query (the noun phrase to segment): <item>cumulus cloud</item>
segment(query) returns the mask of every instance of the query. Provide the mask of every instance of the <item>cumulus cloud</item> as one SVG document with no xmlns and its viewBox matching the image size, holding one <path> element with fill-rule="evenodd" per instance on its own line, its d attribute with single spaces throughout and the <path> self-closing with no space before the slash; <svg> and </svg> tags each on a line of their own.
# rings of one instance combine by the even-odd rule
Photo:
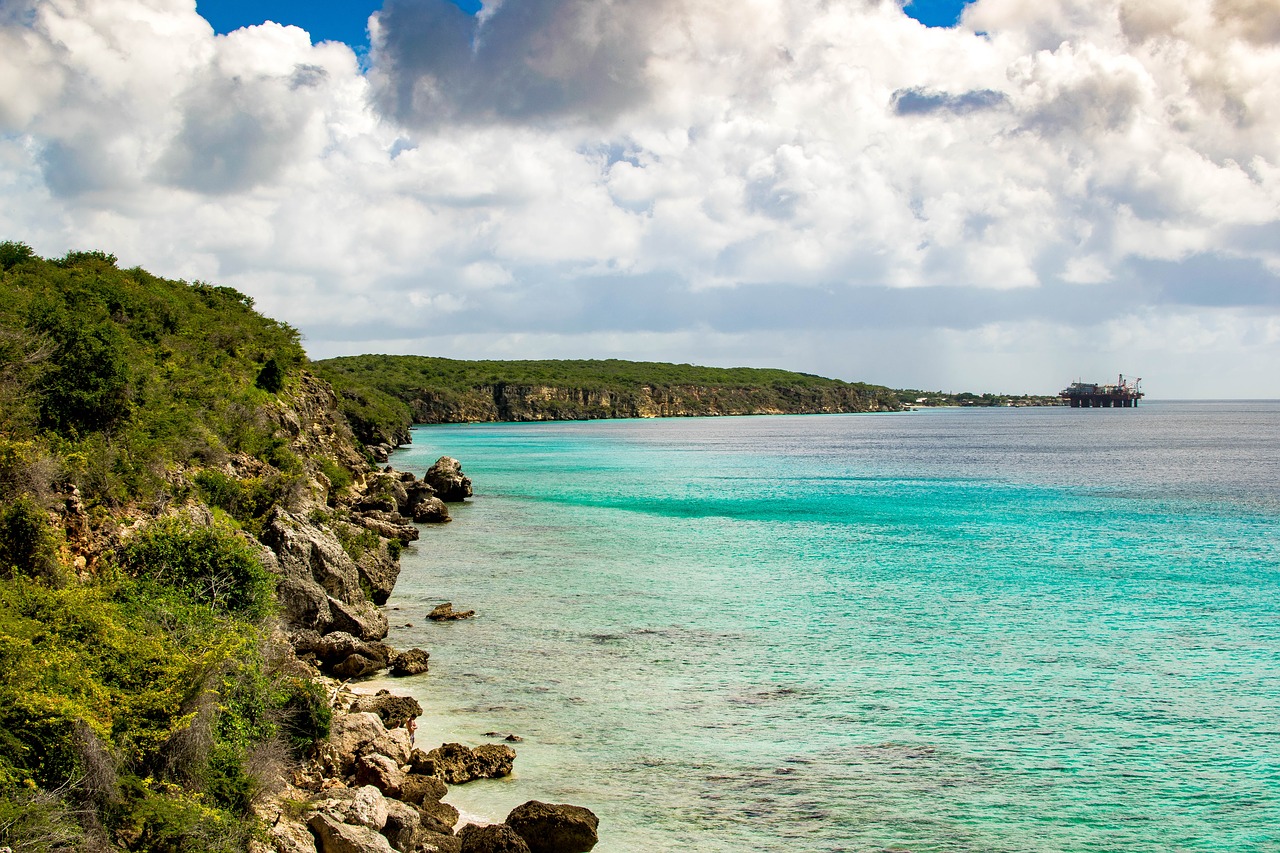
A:
<svg viewBox="0 0 1280 853">
<path fill-rule="evenodd" d="M 1236 371 L 1243 393 L 1280 393 L 1275 331 L 1280 322 L 1280 0 L 977 0 L 954 29 L 929 29 L 906 17 L 895 0 L 505 0 L 471 16 L 445 0 L 389 0 L 373 18 L 367 69 L 345 45 L 314 44 L 302 30 L 270 23 L 217 37 L 188 0 L 25 0 L 0 6 L 0 232 L 47 254 L 98 246 L 164 274 L 215 280 L 247 290 L 264 310 L 301 327 L 315 356 L 374 350 L 466 355 L 613 356 L 774 365 L 898 385 L 1047 390 L 1088 366 L 1152 375 L 1140 362 L 1177 366 L 1180 393 L 1195 394 L 1197 367 L 1226 361 L 1234 333 L 1254 373 Z"/>
</svg>

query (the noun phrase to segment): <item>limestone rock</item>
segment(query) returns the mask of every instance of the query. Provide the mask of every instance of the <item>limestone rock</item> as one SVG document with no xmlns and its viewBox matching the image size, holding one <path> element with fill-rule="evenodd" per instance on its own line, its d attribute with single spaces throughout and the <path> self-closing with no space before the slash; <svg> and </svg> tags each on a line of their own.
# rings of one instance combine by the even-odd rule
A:
<svg viewBox="0 0 1280 853">
<path fill-rule="evenodd" d="M 472 495 L 472 483 L 463 473 L 459 461 L 449 457 L 442 457 L 426 472 L 423 479 L 435 492 L 440 499 L 446 502 L 456 502 L 464 500 Z"/>
<path fill-rule="evenodd" d="M 311 577 L 293 576 L 281 577 L 277 584 L 277 599 L 286 621 L 298 628 L 324 630 L 332 623 L 332 615 L 328 603 L 329 597 L 324 588 Z"/>
<path fill-rule="evenodd" d="M 323 670 L 343 679 L 357 678 L 373 673 L 387 666 L 391 652 L 389 647 L 379 642 L 364 640 L 344 631 L 335 631 L 322 636 L 310 630 L 296 633 L 291 637 L 295 651 L 301 657 L 313 657 L 317 666 Z"/>
<path fill-rule="evenodd" d="M 416 839 L 421 827 L 421 821 L 418 811 L 409 805 L 393 799 L 387 801 L 388 818 L 382 832 L 393 848 L 402 853 L 410 853 L 416 848 Z"/>
<path fill-rule="evenodd" d="M 369 591 L 369 596 L 376 605 L 385 605 L 398 579 L 401 567 L 398 559 L 392 558 L 385 542 L 380 542 L 378 548 L 365 549 L 356 563 L 360 578 Z"/>
<path fill-rule="evenodd" d="M 385 614 L 371 602 L 362 598 L 354 603 L 347 603 L 331 597 L 328 602 L 332 616 L 332 628 L 337 631 L 343 631 L 367 640 L 380 640 L 388 634 L 389 624 Z"/>
<path fill-rule="evenodd" d="M 331 725 L 329 740 L 325 747 L 325 756 L 339 776 L 347 776 L 352 772 L 355 760 L 367 747 L 384 739 L 388 733 L 379 717 L 372 713 L 349 713 L 334 716 Z"/>
<path fill-rule="evenodd" d="M 461 841 L 461 853 L 531 853 L 530 849 L 522 837 L 506 824 L 497 824 L 486 826 L 468 824 L 459 831 L 458 836 Z"/>
<path fill-rule="evenodd" d="M 413 749 L 408 732 L 403 728 L 395 728 L 386 731 L 362 748 L 365 753 L 374 753 L 387 756 L 393 760 L 397 765 L 402 767 L 409 763 L 409 758 Z"/>
<path fill-rule="evenodd" d="M 397 799 L 401 798 L 405 775 L 394 761 L 387 756 L 375 753 L 358 756 L 355 762 L 355 778 L 357 784 L 374 787 L 386 797 Z"/>
<path fill-rule="evenodd" d="M 582 807 L 564 804 L 549 804 L 534 800 L 517 807 L 507 816 L 506 823 L 524 839 L 532 853 L 587 853 L 597 844 L 598 818 L 589 810 Z"/>
<path fill-rule="evenodd" d="M 268 829 L 268 835 L 273 850 L 277 853 L 318 853 L 315 838 L 305 825 L 291 821 L 282 821 Z"/>
<path fill-rule="evenodd" d="M 447 743 L 427 753 L 427 758 L 434 762 L 436 776 L 451 784 L 462 784 L 477 779 L 502 777 L 510 775 L 516 755 L 515 751 L 509 746 L 493 744 L 482 745 L 473 749 L 457 743 Z"/>
<path fill-rule="evenodd" d="M 415 523 L 444 523 L 452 521 L 446 505 L 439 497 L 431 496 L 414 507 L 411 512 L 411 517 Z"/>
<path fill-rule="evenodd" d="M 417 481 L 411 473 L 406 473 L 407 481 L 401 480 L 404 484 L 404 501 L 399 507 L 400 514 L 412 517 L 417 507 L 432 498 L 436 497 L 434 489 L 424 481 Z"/>
<path fill-rule="evenodd" d="M 461 849 L 460 839 L 450 833 L 443 834 L 423 832 L 418 839 L 419 853 L 460 853 Z"/>
<path fill-rule="evenodd" d="M 451 602 L 446 602 L 437 606 L 429 613 L 427 618 L 432 621 L 451 621 L 472 618 L 476 615 L 474 610 L 462 611 L 455 611 Z"/>
<path fill-rule="evenodd" d="M 447 794 L 447 787 L 443 781 L 431 775 L 425 775 L 414 770 L 406 776 L 402 784 L 402 801 L 417 805 L 421 805 L 425 803 L 438 802 Z M 414 754 L 421 754 L 419 750 Z"/>
<path fill-rule="evenodd" d="M 413 648 L 393 655 L 390 661 L 390 674 L 395 677 L 406 677 L 428 672 L 429 668 L 429 652 L 418 648 Z"/>
<path fill-rule="evenodd" d="M 385 825 L 388 816 L 386 801 L 381 791 L 371 785 L 364 785 L 356 790 L 347 810 L 347 822 L 368 827 L 380 832 Z"/>
<path fill-rule="evenodd" d="M 373 696 L 358 696 L 351 709 L 360 712 L 369 712 L 378 714 L 385 726 L 389 729 L 405 726 L 409 720 L 420 716 L 423 710 L 419 702 L 411 697 L 394 695 L 384 690 Z"/>
<path fill-rule="evenodd" d="M 324 813 L 316 813 L 309 819 L 308 824 L 317 841 L 317 849 L 322 853 L 393 853 L 393 849 L 387 839 L 379 833 L 365 826 L 355 826 L 343 823 Z"/>
<path fill-rule="evenodd" d="M 388 512 L 370 511 L 357 514 L 353 517 L 357 524 L 387 539 L 398 539 L 404 544 L 417 540 L 421 535 L 410 519 L 403 516 L 396 511 Z"/>
<path fill-rule="evenodd" d="M 364 601 L 365 597 L 360 585 L 356 566 L 333 533 L 277 506 L 268 517 L 261 539 L 276 555 L 282 576 L 286 578 L 309 579 L 320 585 L 330 597 L 345 603 Z"/>
</svg>

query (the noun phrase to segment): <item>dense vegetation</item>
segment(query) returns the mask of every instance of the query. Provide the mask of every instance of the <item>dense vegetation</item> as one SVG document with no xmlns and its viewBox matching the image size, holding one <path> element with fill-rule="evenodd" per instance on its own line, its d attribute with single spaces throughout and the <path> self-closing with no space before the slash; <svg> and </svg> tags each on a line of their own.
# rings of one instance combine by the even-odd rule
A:
<svg viewBox="0 0 1280 853">
<path fill-rule="evenodd" d="M 247 811 L 281 761 L 325 733 L 327 705 L 314 684 L 282 664 L 286 656 L 267 640 L 275 589 L 250 530 L 271 505 L 302 485 L 315 461 L 298 458 L 279 428 L 279 412 L 305 361 L 296 330 L 256 314 L 249 298 L 229 288 L 161 279 L 139 269 L 119 270 L 113 255 L 78 251 L 54 260 L 40 259 L 23 243 L 0 243 L 0 844 L 21 851 L 123 849 L 155 851 L 242 850 L 255 830 Z M 224 473 L 233 463 L 253 467 L 255 476 L 235 479 Z M 345 474 L 326 459 L 333 481 Z"/>
<path fill-rule="evenodd" d="M 788 412 L 899 409 L 898 394 L 886 388 L 775 369 L 702 367 L 693 365 L 615 360 L 473 361 L 414 356 L 366 355 L 317 361 L 314 369 L 337 387 L 373 389 L 400 403 L 400 418 L 411 416 L 420 421 L 449 420 L 477 420 L 576 419 L 663 414 L 715 414 L 781 411 Z M 347 411 L 348 417 L 361 418 L 361 413 Z"/>
</svg>

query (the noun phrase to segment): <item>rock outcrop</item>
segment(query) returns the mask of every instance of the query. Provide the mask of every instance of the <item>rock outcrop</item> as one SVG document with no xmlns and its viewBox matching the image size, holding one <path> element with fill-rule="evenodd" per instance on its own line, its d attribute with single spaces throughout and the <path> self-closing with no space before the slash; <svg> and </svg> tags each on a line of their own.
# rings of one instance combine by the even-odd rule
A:
<svg viewBox="0 0 1280 853">
<path fill-rule="evenodd" d="M 390 674 L 395 677 L 406 677 L 429 672 L 429 653 L 419 648 L 414 648 L 394 654 L 390 661 Z"/>
<path fill-rule="evenodd" d="M 446 602 L 436 606 L 428 615 L 427 618 L 432 621 L 453 621 L 465 619 L 474 618 L 476 614 L 474 610 L 460 611 L 455 611 L 451 602 Z"/>
<path fill-rule="evenodd" d="M 585 853 L 593 848 L 598 840 L 598 818 L 590 810 L 582 807 L 564 804 L 549 804 L 534 800 L 517 807 L 509 813 L 505 822 L 523 838 L 532 853 Z"/>
<path fill-rule="evenodd" d="M 459 461 L 450 457 L 440 457 L 424 475 L 424 480 L 441 500 L 447 502 L 460 502 L 472 496 L 472 482 L 463 473 Z"/>
<path fill-rule="evenodd" d="M 484 744 L 473 749 L 457 743 L 446 743 L 427 753 L 427 758 L 434 763 L 434 775 L 450 784 L 463 784 L 477 779 L 498 778 L 510 775 L 517 754 L 511 747 L 498 744 Z"/>
<path fill-rule="evenodd" d="M 411 697 L 393 695 L 388 690 L 381 690 L 373 696 L 359 696 L 351 706 L 352 712 L 371 712 L 377 714 L 388 729 L 405 727 L 409 721 L 421 715 L 423 710 L 420 704 Z"/>
</svg>

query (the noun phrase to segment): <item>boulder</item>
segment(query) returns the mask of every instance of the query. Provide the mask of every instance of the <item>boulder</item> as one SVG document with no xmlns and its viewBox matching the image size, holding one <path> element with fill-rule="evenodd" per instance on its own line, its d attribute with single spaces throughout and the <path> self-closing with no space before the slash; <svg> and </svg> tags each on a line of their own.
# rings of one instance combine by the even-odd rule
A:
<svg viewBox="0 0 1280 853">
<path fill-rule="evenodd" d="M 417 847 L 416 840 L 421 828 L 421 821 L 418 811 L 409 805 L 393 799 L 387 801 L 388 817 L 382 832 L 394 849 L 403 853 L 410 853 Z"/>
<path fill-rule="evenodd" d="M 367 827 L 379 831 L 384 827 L 388 816 L 386 800 L 380 791 L 372 785 L 363 785 L 356 790 L 346 809 L 346 822 Z"/>
<path fill-rule="evenodd" d="M 385 739 L 388 733 L 380 718 L 374 713 L 348 713 L 346 714 L 335 714 L 331 723 L 329 739 L 324 751 L 330 763 L 339 776 L 347 776 L 353 771 L 355 759 L 368 747 Z"/>
<path fill-rule="evenodd" d="M 505 822 L 524 839 L 532 853 L 587 853 L 597 844 L 598 818 L 587 808 L 564 804 L 549 804 L 534 800 L 512 809 Z"/>
<path fill-rule="evenodd" d="M 395 677 L 404 677 L 416 675 L 428 672 L 429 652 L 418 648 L 413 648 L 393 655 L 390 660 L 390 674 Z"/>
<path fill-rule="evenodd" d="M 329 815 L 318 811 L 308 820 L 308 825 L 316 839 L 319 853 L 395 853 L 387 839 L 378 832 L 364 826 L 356 826 L 340 822 Z"/>
<path fill-rule="evenodd" d="M 461 853 L 531 853 L 530 849 L 522 837 L 509 826 L 502 824 L 483 826 L 468 824 L 459 831 L 458 836 L 461 842 Z"/>
<path fill-rule="evenodd" d="M 345 680 L 360 679 L 377 673 L 382 668 L 378 661 L 359 654 L 354 654 L 349 656 L 340 663 L 330 667 L 331 675 Z"/>
<path fill-rule="evenodd" d="M 443 834 L 424 832 L 418 836 L 418 853 L 460 853 L 461 849 L 460 839 L 450 833 Z"/>
<path fill-rule="evenodd" d="M 455 611 L 451 602 L 446 602 L 437 606 L 429 613 L 427 618 L 432 621 L 451 621 L 472 618 L 476 615 L 474 610 L 460 611 Z"/>
<path fill-rule="evenodd" d="M 385 755 L 373 753 L 359 756 L 354 763 L 356 784 L 374 787 L 386 797 L 398 800 L 402 795 L 403 786 L 406 776 L 394 760 Z"/>
<path fill-rule="evenodd" d="M 277 816 L 276 820 L 272 822 L 267 830 L 267 835 L 272 849 L 277 853 L 318 853 L 315 837 L 306 825 L 302 823 L 283 816 Z"/>
<path fill-rule="evenodd" d="M 456 502 L 464 500 L 472 495 L 472 483 L 463 473 L 459 461 L 449 457 L 440 457 L 426 473 L 422 479 L 435 491 L 437 497 L 446 502 Z"/>
<path fill-rule="evenodd" d="M 372 696 L 363 695 L 357 697 L 350 710 L 361 712 L 377 713 L 388 729 L 406 726 L 409 721 L 421 715 L 423 710 L 419 702 L 411 697 L 393 695 L 389 691 L 383 690 Z"/>
<path fill-rule="evenodd" d="M 434 523 L 445 523 L 451 520 L 446 504 L 438 497 L 432 496 L 415 506 L 411 512 L 411 516 L 414 522 L 423 524 Z"/>
<path fill-rule="evenodd" d="M 432 498 L 436 497 L 434 489 L 425 482 L 417 481 L 412 474 L 406 472 L 403 476 L 410 477 L 408 481 L 401 480 L 404 485 L 404 501 L 399 507 L 399 512 L 403 515 L 412 517 L 416 508 Z"/>
<path fill-rule="evenodd" d="M 389 658 L 394 652 L 385 644 L 375 641 L 364 640 L 344 631 L 335 631 L 322 636 L 315 631 L 305 630 L 293 634 L 291 639 L 296 653 L 303 658 L 311 657 L 322 670 L 344 679 L 356 678 L 373 673 L 387 666 Z"/>
<path fill-rule="evenodd" d="M 505 777 L 511 774 L 516 754 L 510 746 L 494 744 L 482 745 L 473 749 L 457 743 L 447 743 L 427 753 L 427 758 L 433 762 L 436 776 L 449 784 L 463 784 L 476 779 Z"/>
<path fill-rule="evenodd" d="M 422 827 L 426 830 L 451 835 L 459 819 L 459 813 L 457 809 L 449 804 L 438 801 L 433 802 L 426 801 L 415 806 L 419 813 Z"/>
<path fill-rule="evenodd" d="M 444 782 L 432 775 L 425 775 L 414 769 L 417 765 L 413 764 L 411 772 L 406 775 L 402 785 L 402 801 L 417 805 L 421 805 L 425 803 L 438 802 L 447 794 L 447 787 Z M 415 750 L 414 755 L 421 755 L 420 751 Z"/>
<path fill-rule="evenodd" d="M 394 728 L 387 731 L 363 747 L 364 754 L 374 753 L 387 756 L 393 760 L 397 765 L 402 767 L 408 764 L 410 755 L 413 750 L 409 733 L 403 728 Z"/>
</svg>

